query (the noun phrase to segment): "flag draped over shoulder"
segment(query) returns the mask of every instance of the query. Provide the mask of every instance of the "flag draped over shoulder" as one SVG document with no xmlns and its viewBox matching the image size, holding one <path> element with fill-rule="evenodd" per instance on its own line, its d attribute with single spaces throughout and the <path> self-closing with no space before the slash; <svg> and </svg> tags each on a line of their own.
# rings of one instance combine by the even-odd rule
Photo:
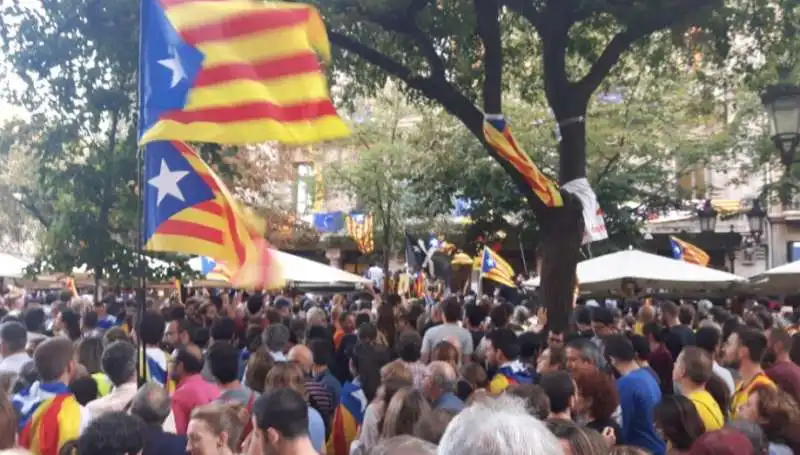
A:
<svg viewBox="0 0 800 455">
<path fill-rule="evenodd" d="M 511 287 L 516 287 L 514 280 L 514 270 L 505 259 L 488 247 L 484 247 L 481 264 L 481 278 L 489 279 L 503 285 Z"/>
<path fill-rule="evenodd" d="M 670 236 L 670 241 L 673 257 L 677 259 L 703 266 L 707 266 L 710 260 L 710 256 L 705 251 L 690 243 L 673 236 Z"/>
<path fill-rule="evenodd" d="M 232 144 L 256 143 L 272 140 L 288 143 L 307 143 L 345 137 L 351 132 L 338 115 L 330 99 L 328 85 L 318 58 L 330 61 L 330 46 L 323 21 L 315 7 L 301 3 L 261 2 L 246 0 L 142 0 L 140 75 L 141 118 L 140 143 L 162 140 L 178 140 Z"/>
<path fill-rule="evenodd" d="M 359 251 L 364 254 L 368 254 L 374 251 L 374 216 L 370 213 L 366 214 L 362 213 L 352 212 L 346 216 L 345 223 L 348 235 L 356 241 Z"/>
<path fill-rule="evenodd" d="M 144 244 L 146 250 L 175 252 L 209 257 L 226 266 L 231 276 L 230 283 L 238 287 L 251 288 L 255 287 L 274 288 L 283 284 L 276 262 L 271 256 L 264 237 L 265 225 L 264 221 L 253 215 L 237 202 L 214 172 L 188 145 L 178 142 L 166 142 L 160 141 L 148 145 L 145 157 L 145 215 Z"/>
<path fill-rule="evenodd" d="M 504 118 L 500 116 L 491 119 L 487 118 L 484 122 L 483 128 L 486 141 L 502 158 L 513 166 L 523 177 L 526 183 L 547 207 L 563 207 L 563 202 L 558 185 L 543 174 L 516 142 Z"/>
<path fill-rule="evenodd" d="M 12 403 L 19 416 L 19 445 L 35 454 L 48 455 L 57 455 L 60 449 L 66 442 L 78 438 L 82 429 L 88 422 L 88 415 L 74 397 L 67 386 L 59 383 L 51 384 L 43 384 L 36 381 L 31 387 L 21 392 L 13 397 Z"/>
</svg>

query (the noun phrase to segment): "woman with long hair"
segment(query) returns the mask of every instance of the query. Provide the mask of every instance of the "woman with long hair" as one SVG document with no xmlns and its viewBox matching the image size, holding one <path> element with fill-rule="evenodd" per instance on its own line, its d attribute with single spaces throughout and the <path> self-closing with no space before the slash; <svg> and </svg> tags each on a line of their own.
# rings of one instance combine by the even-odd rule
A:
<svg viewBox="0 0 800 455">
<path fill-rule="evenodd" d="M 668 455 L 680 455 L 688 453 L 694 441 L 700 437 L 705 431 L 704 425 L 692 401 L 682 395 L 666 395 L 656 407 L 654 413 L 654 417 L 657 430 L 661 433 L 667 442 L 668 450 Z"/>
<path fill-rule="evenodd" d="M 393 397 L 401 388 L 413 386 L 413 378 L 410 368 L 401 360 L 397 360 L 384 366 L 380 371 L 381 385 L 377 393 L 366 409 L 363 422 L 358 439 L 357 447 L 365 450 L 375 445 L 380 436 L 389 403 Z"/>
<path fill-rule="evenodd" d="M 619 404 L 617 389 L 615 384 L 611 378 L 594 366 L 582 366 L 574 369 L 572 373 L 577 388 L 576 393 L 577 399 L 574 411 L 576 412 L 579 421 L 584 423 L 584 425 L 602 434 L 608 434 L 609 429 L 614 432 L 614 444 L 625 444 L 621 439 L 621 429 L 617 423 L 612 417 Z"/>
<path fill-rule="evenodd" d="M 112 385 L 107 376 L 103 373 L 101 363 L 102 354 L 104 349 L 104 342 L 102 337 L 89 337 L 79 341 L 76 351 L 76 361 L 85 367 L 88 373 L 97 384 L 98 396 L 101 397 L 110 393 Z"/>
<path fill-rule="evenodd" d="M 187 452 L 191 455 L 231 455 L 238 453 L 245 424 L 240 417 L 242 407 L 234 404 L 210 404 L 197 407 L 192 411 L 187 431 Z"/>
<path fill-rule="evenodd" d="M 377 341 L 378 343 L 388 347 L 393 353 L 396 340 L 395 312 L 393 306 L 387 302 L 382 302 L 377 310 L 377 318 L 376 325 L 378 334 Z"/>
<path fill-rule="evenodd" d="M 757 423 L 763 430 L 769 443 L 770 453 L 785 453 L 789 450 L 795 453 L 800 453 L 800 409 L 797 402 L 786 392 L 778 388 L 766 385 L 760 385 L 753 388 L 747 400 L 740 408 L 737 413 L 738 417 Z"/>
<path fill-rule="evenodd" d="M 431 408 L 429 404 L 421 391 L 410 387 L 406 387 L 397 391 L 388 403 L 385 413 L 381 430 L 381 438 L 386 439 L 397 436 L 404 435 L 412 435 L 414 430 L 415 424 L 425 416 L 431 412 Z"/>
</svg>

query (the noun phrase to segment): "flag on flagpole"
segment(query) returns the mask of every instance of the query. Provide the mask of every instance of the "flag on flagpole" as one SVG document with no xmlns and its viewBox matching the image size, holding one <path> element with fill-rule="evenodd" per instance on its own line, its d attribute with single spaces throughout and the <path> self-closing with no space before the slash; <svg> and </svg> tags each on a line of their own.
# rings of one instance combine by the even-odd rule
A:
<svg viewBox="0 0 800 455">
<path fill-rule="evenodd" d="M 184 143 L 159 141 L 148 145 L 145 157 L 144 184 L 144 249 L 152 251 L 165 251 L 205 256 L 225 265 L 230 272 L 232 284 L 237 287 L 248 288 L 260 287 L 271 288 L 281 285 L 281 277 L 269 252 L 264 236 L 265 222 L 253 215 L 238 203 L 209 166 L 201 160 L 194 150 Z"/>
<path fill-rule="evenodd" d="M 543 174 L 533 162 L 529 156 L 521 149 L 512 135 L 505 119 L 501 114 L 485 119 L 483 127 L 484 135 L 487 142 L 500 157 L 511 164 L 523 177 L 526 183 L 542 201 L 547 207 L 563 207 L 563 201 L 557 184 Z"/>
<path fill-rule="evenodd" d="M 487 247 L 484 247 L 481 264 L 481 278 L 489 279 L 503 285 L 511 287 L 516 287 L 514 280 L 514 271 L 510 264 L 497 253 Z"/>
<path fill-rule="evenodd" d="M 368 254 L 374 252 L 374 216 L 370 213 L 366 214 L 362 213 L 352 212 L 346 216 L 345 222 L 348 235 L 356 241 L 359 251 L 363 254 Z"/>
<path fill-rule="evenodd" d="M 673 257 L 677 259 L 703 266 L 707 266 L 710 260 L 710 256 L 705 251 L 690 243 L 673 236 L 670 236 L 670 240 Z"/>
<path fill-rule="evenodd" d="M 143 144 L 158 140 L 176 140 L 233 144 L 257 143 L 272 140 L 293 144 L 316 142 L 344 137 L 350 134 L 349 128 L 338 115 L 329 95 L 328 85 L 319 58 L 330 62 L 330 46 L 324 24 L 317 10 L 308 4 L 279 2 L 186 0 L 142 0 L 140 72 L 140 96 L 141 108 L 139 142 Z"/>
</svg>

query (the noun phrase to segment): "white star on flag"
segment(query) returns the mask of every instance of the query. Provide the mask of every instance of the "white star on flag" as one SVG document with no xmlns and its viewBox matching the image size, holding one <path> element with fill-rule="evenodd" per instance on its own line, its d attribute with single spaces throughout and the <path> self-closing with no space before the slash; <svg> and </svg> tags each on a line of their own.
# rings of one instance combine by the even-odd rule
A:
<svg viewBox="0 0 800 455">
<path fill-rule="evenodd" d="M 170 86 L 170 88 L 176 87 L 180 82 L 182 80 L 187 78 L 187 76 L 181 62 L 177 51 L 171 47 L 170 52 L 171 58 L 159 60 L 158 63 L 171 71 L 172 75 Z"/>
<path fill-rule="evenodd" d="M 160 174 L 148 180 L 148 184 L 154 186 L 157 190 L 157 206 L 160 206 L 161 203 L 167 195 L 171 195 L 181 201 L 185 202 L 185 199 L 178 185 L 179 181 L 190 173 L 187 171 L 171 171 L 167 165 L 166 160 L 162 159 L 160 169 Z"/>
</svg>

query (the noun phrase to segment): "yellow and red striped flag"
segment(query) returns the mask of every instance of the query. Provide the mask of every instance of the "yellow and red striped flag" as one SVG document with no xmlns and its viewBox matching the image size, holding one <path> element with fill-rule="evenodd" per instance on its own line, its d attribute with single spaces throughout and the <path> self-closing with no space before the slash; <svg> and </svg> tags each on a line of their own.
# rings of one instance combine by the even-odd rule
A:
<svg viewBox="0 0 800 455">
<path fill-rule="evenodd" d="M 508 262 L 497 253 L 488 247 L 484 247 L 481 263 L 481 278 L 489 279 L 503 285 L 514 288 L 517 285 L 514 281 L 514 271 Z"/>
<path fill-rule="evenodd" d="M 673 258 L 696 264 L 703 266 L 707 266 L 710 260 L 710 256 L 705 251 L 690 243 L 673 236 L 670 236 L 670 243 L 671 243 Z"/>
<path fill-rule="evenodd" d="M 176 140 L 233 144 L 257 143 L 272 140 L 288 143 L 309 143 L 344 137 L 350 134 L 349 128 L 337 114 L 330 97 L 327 81 L 319 60 L 331 61 L 330 46 L 324 24 L 317 10 L 308 4 L 238 0 L 143 0 L 140 54 L 141 144 L 159 140 Z"/>
<path fill-rule="evenodd" d="M 374 251 L 374 216 L 370 213 L 367 214 L 354 212 L 347 215 L 345 221 L 346 227 L 348 234 L 356 241 L 359 251 L 364 254 L 368 254 Z"/>
<path fill-rule="evenodd" d="M 38 455 L 57 455 L 64 444 L 79 437 L 82 421 L 81 406 L 71 393 L 59 393 L 51 398 L 45 399 L 36 409 L 23 428 L 19 435 L 19 445 Z"/>
<path fill-rule="evenodd" d="M 483 130 L 486 141 L 499 156 L 513 166 L 523 177 L 526 183 L 547 207 L 563 207 L 563 202 L 558 185 L 542 173 L 527 154 L 521 149 L 512 135 L 504 117 L 499 116 L 484 120 Z"/>
<path fill-rule="evenodd" d="M 282 279 L 278 265 L 273 259 L 264 236 L 266 226 L 264 220 L 254 216 L 245 208 L 240 205 L 213 171 L 187 144 L 176 142 L 157 142 L 150 145 L 145 155 L 145 214 L 144 245 L 146 250 L 175 252 L 210 257 L 219 264 L 224 264 L 230 274 L 230 283 L 236 287 L 249 288 L 259 287 L 270 288 L 280 286 Z"/>
</svg>

